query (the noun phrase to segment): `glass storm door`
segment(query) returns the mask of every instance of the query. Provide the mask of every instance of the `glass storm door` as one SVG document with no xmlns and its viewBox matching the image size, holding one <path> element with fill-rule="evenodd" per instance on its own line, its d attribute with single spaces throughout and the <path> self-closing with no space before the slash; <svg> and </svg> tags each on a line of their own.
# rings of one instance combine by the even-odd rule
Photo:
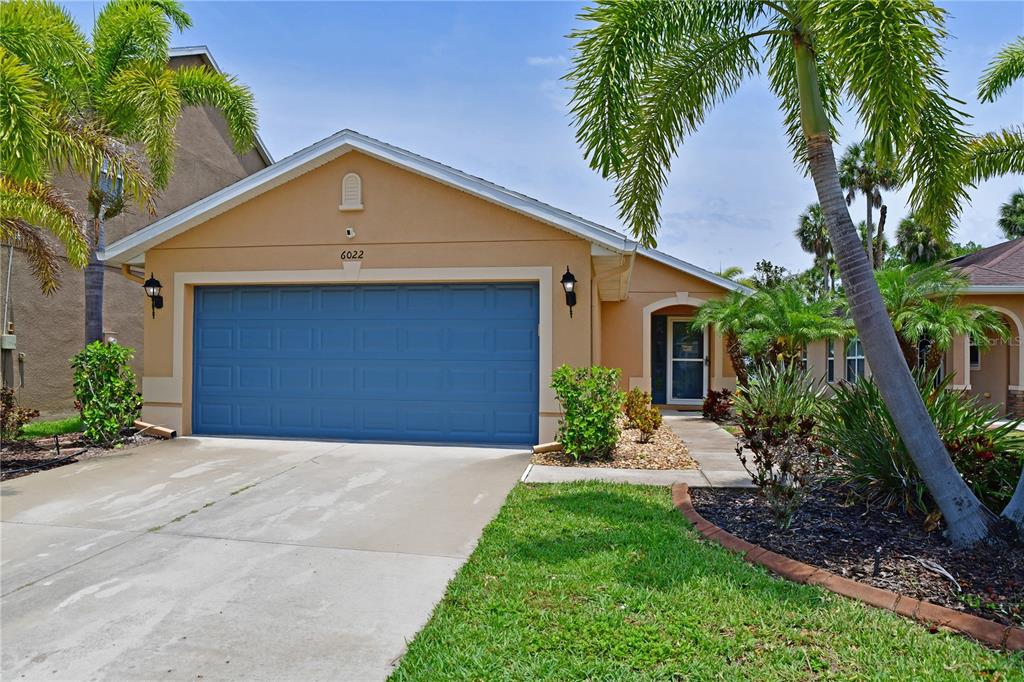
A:
<svg viewBox="0 0 1024 682">
<path fill-rule="evenodd" d="M 705 394 L 706 379 L 705 360 L 705 340 L 703 331 L 692 329 L 689 320 L 671 319 L 669 326 L 668 402 L 685 402 L 702 400 Z"/>
</svg>

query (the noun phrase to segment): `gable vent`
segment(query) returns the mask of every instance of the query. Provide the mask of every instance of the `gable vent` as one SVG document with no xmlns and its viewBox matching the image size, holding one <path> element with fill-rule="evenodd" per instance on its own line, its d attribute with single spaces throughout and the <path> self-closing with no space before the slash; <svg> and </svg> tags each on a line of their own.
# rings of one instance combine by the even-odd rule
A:
<svg viewBox="0 0 1024 682">
<path fill-rule="evenodd" d="M 340 210 L 345 211 L 362 210 L 362 185 L 360 176 L 355 173 L 347 173 L 342 180 L 342 201 L 340 206 Z"/>
</svg>

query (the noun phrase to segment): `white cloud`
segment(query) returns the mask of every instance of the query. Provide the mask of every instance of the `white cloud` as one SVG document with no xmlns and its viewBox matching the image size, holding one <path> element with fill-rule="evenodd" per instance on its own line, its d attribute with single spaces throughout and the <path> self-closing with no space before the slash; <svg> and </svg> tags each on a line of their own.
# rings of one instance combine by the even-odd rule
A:
<svg viewBox="0 0 1024 682">
<path fill-rule="evenodd" d="M 527 64 L 531 66 L 564 66 L 568 64 L 567 58 L 563 55 L 558 55 L 556 56 L 535 56 L 527 58 Z"/>
</svg>

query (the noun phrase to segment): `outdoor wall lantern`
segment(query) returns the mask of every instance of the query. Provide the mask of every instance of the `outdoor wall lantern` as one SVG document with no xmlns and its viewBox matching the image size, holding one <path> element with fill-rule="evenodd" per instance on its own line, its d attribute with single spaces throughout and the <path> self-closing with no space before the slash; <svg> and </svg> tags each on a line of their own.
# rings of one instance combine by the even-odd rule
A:
<svg viewBox="0 0 1024 682">
<path fill-rule="evenodd" d="M 571 272 L 568 266 L 561 279 L 561 284 L 565 292 L 566 298 L 566 303 L 569 308 L 570 317 L 572 317 L 572 308 L 576 305 L 577 299 L 575 290 L 575 286 L 577 281 L 575 277 Z"/>
<path fill-rule="evenodd" d="M 162 285 L 154 276 L 152 272 L 150 276 L 142 285 L 146 294 L 151 300 L 153 318 L 155 319 L 155 310 L 163 308 L 163 299 L 160 293 Z"/>
</svg>

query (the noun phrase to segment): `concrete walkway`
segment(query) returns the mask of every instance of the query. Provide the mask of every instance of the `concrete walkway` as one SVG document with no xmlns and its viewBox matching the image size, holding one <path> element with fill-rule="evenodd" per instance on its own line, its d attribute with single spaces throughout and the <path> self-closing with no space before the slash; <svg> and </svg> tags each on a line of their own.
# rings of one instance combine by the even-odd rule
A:
<svg viewBox="0 0 1024 682">
<path fill-rule="evenodd" d="M 700 464 L 700 469 L 652 470 L 607 468 L 603 467 L 567 467 L 531 464 L 520 479 L 527 483 L 557 483 L 594 480 L 613 482 L 667 486 L 685 482 L 692 487 L 753 487 L 750 478 L 735 453 L 736 439 L 716 424 L 705 420 L 699 415 L 686 414 L 673 410 L 664 410 L 663 415 L 664 423 L 687 445 L 691 456 Z"/>
<path fill-rule="evenodd" d="M 729 433 L 713 422 L 704 419 L 699 415 L 667 410 L 663 412 L 663 420 L 686 445 L 691 456 L 699 463 L 701 471 L 713 487 L 748 487 L 752 485 L 749 475 L 743 467 L 736 454 L 736 439 Z"/>
</svg>

